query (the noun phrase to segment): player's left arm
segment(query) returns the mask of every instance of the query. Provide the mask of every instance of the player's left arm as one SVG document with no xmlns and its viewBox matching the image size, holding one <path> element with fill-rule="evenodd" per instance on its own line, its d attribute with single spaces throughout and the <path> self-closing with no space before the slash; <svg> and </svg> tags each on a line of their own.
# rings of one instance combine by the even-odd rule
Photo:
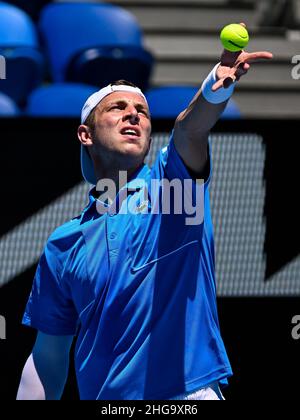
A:
<svg viewBox="0 0 300 420">
<path fill-rule="evenodd" d="M 221 57 L 221 61 L 217 68 L 208 77 L 187 108 L 177 117 L 174 129 L 174 143 L 177 151 L 183 160 L 186 166 L 200 177 L 204 175 L 208 159 L 207 149 L 209 132 L 218 120 L 225 108 L 233 92 L 233 88 L 236 82 L 249 71 L 250 64 L 262 59 L 270 59 L 273 57 L 272 53 L 266 51 L 249 53 L 245 51 L 235 52 L 235 53 L 224 50 Z"/>
</svg>

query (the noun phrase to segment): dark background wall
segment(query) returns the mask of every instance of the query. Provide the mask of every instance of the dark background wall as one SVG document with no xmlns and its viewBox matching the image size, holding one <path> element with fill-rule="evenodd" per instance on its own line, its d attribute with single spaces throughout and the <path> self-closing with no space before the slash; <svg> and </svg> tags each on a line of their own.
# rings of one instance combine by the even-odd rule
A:
<svg viewBox="0 0 300 420">
<path fill-rule="evenodd" d="M 300 357 L 300 341 L 292 338 L 292 318 L 300 313 L 300 295 L 285 296 L 284 290 L 278 290 L 278 296 L 223 296 L 218 299 L 220 321 L 224 339 L 235 374 L 224 393 L 226 398 L 235 400 L 252 399 L 299 399 Z M 41 120 L 19 119 L 1 121 L 1 151 L 0 160 L 2 204 L 0 223 L 0 244 L 12 230 L 81 182 L 79 159 L 79 144 L 76 140 L 76 120 Z M 263 136 L 266 154 L 264 181 L 266 188 L 265 213 L 266 227 L 264 256 L 267 260 L 264 282 L 273 282 L 271 277 L 299 256 L 299 203 L 296 198 L 299 193 L 299 171 L 298 166 L 299 146 L 296 135 L 300 130 L 300 123 L 296 121 L 237 121 L 219 123 L 214 131 L 228 134 L 233 132 L 258 134 Z M 20 325 L 22 315 L 30 290 L 36 266 L 34 262 L 0 288 L 0 314 L 6 318 L 6 340 L 0 340 L 0 399 L 14 400 L 23 366 L 31 350 L 36 333 Z M 73 367 L 64 395 L 65 399 L 77 399 Z M 167 131 L 172 127 L 169 121 L 154 124 L 154 132 Z M 28 237 L 24 237 L 29 249 L 36 245 Z M 2 265 L 12 256 L 2 253 Z M 16 242 L 15 259 L 19 255 Z"/>
</svg>

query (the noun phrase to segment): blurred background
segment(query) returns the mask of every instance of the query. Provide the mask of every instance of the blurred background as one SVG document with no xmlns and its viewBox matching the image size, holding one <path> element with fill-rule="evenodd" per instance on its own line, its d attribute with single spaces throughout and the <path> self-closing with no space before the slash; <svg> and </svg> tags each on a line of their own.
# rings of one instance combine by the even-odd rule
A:
<svg viewBox="0 0 300 420">
<path fill-rule="evenodd" d="M 299 195 L 300 71 L 300 0 L 151 0 L 75 1 L 15 0 L 0 3 L 0 68 L 1 186 L 3 207 L 0 222 L 0 399 L 14 399 L 23 366 L 34 342 L 35 332 L 21 326 L 21 320 L 38 260 L 48 236 L 58 226 L 79 213 L 86 203 L 89 186 L 82 181 L 79 162 L 80 145 L 75 137 L 82 105 L 90 94 L 114 80 L 121 79 L 131 80 L 145 91 L 153 119 L 154 143 L 147 162 L 151 165 L 159 149 L 166 144 L 176 116 L 187 106 L 208 73 L 220 59 L 222 48 L 219 38 L 220 30 L 229 23 L 246 22 L 250 35 L 249 51 L 271 51 L 274 55 L 274 61 L 257 63 L 238 84 L 233 98 L 213 131 L 211 140 L 215 178 L 211 186 L 212 210 L 215 228 L 218 299 L 221 327 L 235 375 L 224 395 L 229 399 L 278 399 L 278 386 L 288 384 L 280 393 L 282 399 L 297 399 L 298 395 L 300 341 L 292 335 L 292 319 L 300 314 Z M 78 399 L 72 366 L 64 399 Z"/>
</svg>

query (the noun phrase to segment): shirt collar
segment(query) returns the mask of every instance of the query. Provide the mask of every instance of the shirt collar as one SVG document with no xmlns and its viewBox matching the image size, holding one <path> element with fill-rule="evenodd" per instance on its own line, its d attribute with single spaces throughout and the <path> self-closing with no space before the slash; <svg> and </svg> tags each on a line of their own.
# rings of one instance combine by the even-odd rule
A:
<svg viewBox="0 0 300 420">
<path fill-rule="evenodd" d="M 127 189 L 128 192 L 133 192 L 133 193 L 142 189 L 145 185 L 145 181 L 149 172 L 149 168 L 148 165 L 144 164 L 136 170 L 131 176 L 129 180 L 121 189 L 118 194 L 123 190 Z M 86 211 L 92 207 L 93 203 L 97 200 L 96 196 L 97 196 L 96 186 L 94 186 L 89 192 L 89 203 L 85 210 Z"/>
<path fill-rule="evenodd" d="M 131 192 L 134 192 L 139 190 L 143 188 L 145 184 L 145 181 L 149 172 L 149 167 L 145 164 L 144 164 L 134 172 L 125 186 L 122 187 L 122 189 L 126 189 Z"/>
</svg>

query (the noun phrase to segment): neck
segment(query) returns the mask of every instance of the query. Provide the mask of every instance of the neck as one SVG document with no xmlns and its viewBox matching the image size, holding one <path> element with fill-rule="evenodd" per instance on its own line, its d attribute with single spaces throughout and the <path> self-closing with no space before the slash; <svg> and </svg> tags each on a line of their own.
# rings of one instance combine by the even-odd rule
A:
<svg viewBox="0 0 300 420">
<path fill-rule="evenodd" d="M 130 168 L 114 167 L 110 166 L 109 168 L 97 165 L 95 165 L 95 172 L 98 182 L 96 187 L 97 191 L 101 193 L 105 190 L 105 193 L 109 201 L 113 201 L 116 195 L 120 190 L 127 182 L 131 180 L 134 175 L 144 164 L 139 164 L 141 165 Z M 110 188 L 113 183 L 114 188 Z"/>
</svg>

